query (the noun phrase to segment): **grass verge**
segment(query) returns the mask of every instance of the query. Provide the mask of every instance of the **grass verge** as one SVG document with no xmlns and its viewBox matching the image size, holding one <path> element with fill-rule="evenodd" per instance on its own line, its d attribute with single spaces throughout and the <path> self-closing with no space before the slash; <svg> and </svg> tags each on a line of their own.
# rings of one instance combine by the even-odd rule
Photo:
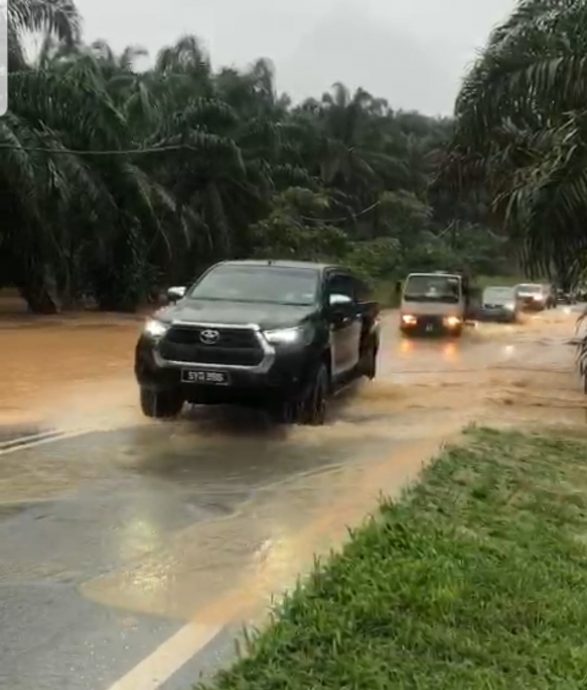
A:
<svg viewBox="0 0 587 690">
<path fill-rule="evenodd" d="M 473 429 L 465 446 L 448 450 L 425 474 L 423 482 L 398 505 L 383 504 L 380 516 L 355 533 L 342 553 L 334 556 L 285 601 L 272 624 L 252 644 L 250 655 L 216 678 L 207 688 L 218 690 L 404 689 L 584 689 L 587 685 L 587 442 L 550 435 L 538 436 Z"/>
</svg>

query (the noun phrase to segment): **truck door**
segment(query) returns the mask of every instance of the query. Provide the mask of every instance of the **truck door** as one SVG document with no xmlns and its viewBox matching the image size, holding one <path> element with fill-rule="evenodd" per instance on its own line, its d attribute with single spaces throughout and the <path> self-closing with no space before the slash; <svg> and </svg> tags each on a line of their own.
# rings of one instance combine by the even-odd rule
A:
<svg viewBox="0 0 587 690">
<path fill-rule="evenodd" d="M 330 324 L 330 332 L 333 376 L 338 376 L 352 370 L 359 363 L 360 342 L 362 326 L 362 316 L 356 298 L 353 278 L 348 274 L 336 272 L 330 275 L 327 281 L 326 297 Z"/>
</svg>

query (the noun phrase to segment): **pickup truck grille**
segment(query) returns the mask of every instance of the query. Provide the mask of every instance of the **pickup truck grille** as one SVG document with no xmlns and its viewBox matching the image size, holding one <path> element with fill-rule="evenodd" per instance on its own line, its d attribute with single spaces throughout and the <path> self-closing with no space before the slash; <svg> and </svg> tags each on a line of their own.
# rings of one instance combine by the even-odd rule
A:
<svg viewBox="0 0 587 690">
<path fill-rule="evenodd" d="M 168 361 L 184 362 L 188 364 L 209 364 L 251 366 L 256 366 L 262 361 L 264 354 L 256 334 L 252 329 L 220 328 L 211 329 L 205 326 L 172 326 L 159 345 L 159 354 Z M 202 342 L 201 334 L 209 329 L 218 332 L 218 339 L 212 344 Z"/>
</svg>

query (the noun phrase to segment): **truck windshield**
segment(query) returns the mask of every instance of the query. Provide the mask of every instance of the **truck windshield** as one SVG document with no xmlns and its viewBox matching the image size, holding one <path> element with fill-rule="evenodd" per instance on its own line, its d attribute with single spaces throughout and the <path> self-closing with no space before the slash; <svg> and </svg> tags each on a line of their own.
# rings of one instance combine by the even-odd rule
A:
<svg viewBox="0 0 587 690">
<path fill-rule="evenodd" d="M 447 303 L 458 303 L 461 296 L 461 283 L 458 277 L 434 275 L 415 275 L 409 277 L 406 283 L 404 294 L 404 300 L 409 301 L 432 302 Z"/>
<path fill-rule="evenodd" d="M 206 274 L 191 290 L 188 295 L 189 299 L 251 303 L 266 303 L 296 306 L 311 306 L 317 301 L 318 283 L 318 272 L 313 270 L 263 266 L 221 266 Z"/>
</svg>

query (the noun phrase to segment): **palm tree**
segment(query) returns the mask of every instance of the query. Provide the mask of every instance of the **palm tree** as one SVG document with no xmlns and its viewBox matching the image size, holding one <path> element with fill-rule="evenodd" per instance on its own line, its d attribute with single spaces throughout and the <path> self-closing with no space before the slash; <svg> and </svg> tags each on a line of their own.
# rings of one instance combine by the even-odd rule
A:
<svg viewBox="0 0 587 690">
<path fill-rule="evenodd" d="M 577 275 L 587 258 L 587 235 L 583 222 L 587 209 L 587 83 L 584 57 L 587 46 L 587 3 L 583 0 L 524 0 L 508 21 L 494 32 L 484 53 L 465 80 L 456 105 L 457 127 L 453 149 L 448 159 L 446 174 L 463 187 L 480 182 L 489 186 L 497 221 L 518 238 L 524 259 L 532 270 L 549 271 L 554 267 L 568 280 Z"/>
<path fill-rule="evenodd" d="M 32 32 L 40 32 L 54 36 L 61 42 L 69 46 L 76 44 L 80 37 L 80 18 L 73 0 L 10 0 L 7 5 L 8 61 L 8 70 L 13 71 L 25 68 L 27 63 L 24 54 L 23 39 L 26 34 Z"/>
<path fill-rule="evenodd" d="M 11 21 L 13 63 L 20 68 L 10 74 L 11 110 L 0 122 L 0 211 L 4 221 L 0 230 L 0 263 L 34 310 L 50 312 L 88 292 L 103 309 L 133 309 L 159 280 L 185 280 L 213 259 L 258 254 L 261 235 L 276 244 L 263 249 L 268 255 L 286 245 L 300 247 L 316 237 L 317 245 L 342 255 L 353 239 L 400 233 L 390 208 L 423 208 L 428 226 L 426 188 L 430 172 L 428 155 L 440 141 L 445 130 L 435 121 L 413 114 L 393 113 L 386 102 L 359 90 L 352 96 L 341 84 L 323 98 L 293 109 L 287 97 L 276 94 L 272 65 L 260 59 L 248 69 L 212 71 L 208 56 L 195 36 L 185 36 L 159 53 L 151 70 L 138 71 L 135 62 L 145 51 L 132 47 L 117 55 L 104 41 L 87 46 L 78 40 L 79 20 L 69 0 L 12 0 Z M 25 65 L 20 40 L 29 30 L 43 29 L 46 37 L 36 65 Z M 277 237 L 283 228 L 288 240 Z M 270 226 L 275 232 L 258 234 Z"/>
</svg>

